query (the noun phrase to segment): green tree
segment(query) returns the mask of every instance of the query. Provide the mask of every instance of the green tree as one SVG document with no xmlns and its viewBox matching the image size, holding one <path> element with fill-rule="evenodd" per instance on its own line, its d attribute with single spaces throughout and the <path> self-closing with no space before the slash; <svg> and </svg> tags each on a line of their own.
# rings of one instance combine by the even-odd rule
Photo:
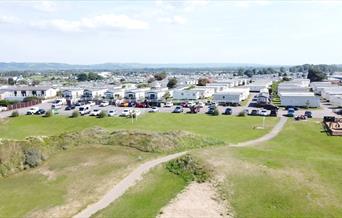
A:
<svg viewBox="0 0 342 218">
<path fill-rule="evenodd" d="M 162 73 L 158 73 L 154 75 L 154 78 L 159 81 L 160 81 L 166 78 L 167 76 L 166 72 L 160 72 Z"/>
<path fill-rule="evenodd" d="M 77 75 L 77 80 L 81 82 L 83 81 L 87 81 L 88 79 L 88 75 L 86 73 L 82 73 Z"/>
<path fill-rule="evenodd" d="M 173 78 L 170 78 L 167 84 L 167 87 L 170 88 L 175 88 L 177 84 L 177 80 L 174 76 Z"/>
<path fill-rule="evenodd" d="M 315 68 L 310 68 L 308 71 L 308 80 L 309 78 L 311 82 L 320 81 L 321 81 L 327 78 L 327 75 L 320 70 L 321 69 Z"/>
<path fill-rule="evenodd" d="M 11 85 L 15 85 L 15 82 L 13 78 L 8 78 L 8 84 Z"/>
<path fill-rule="evenodd" d="M 210 82 L 208 78 L 199 78 L 198 80 L 198 84 L 196 85 L 201 86 L 206 86 L 207 83 L 211 83 Z"/>
</svg>

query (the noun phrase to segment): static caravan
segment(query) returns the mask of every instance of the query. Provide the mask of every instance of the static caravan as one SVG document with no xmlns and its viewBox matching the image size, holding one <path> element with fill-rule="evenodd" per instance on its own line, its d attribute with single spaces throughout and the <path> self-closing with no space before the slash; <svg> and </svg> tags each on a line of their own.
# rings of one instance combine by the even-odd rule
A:
<svg viewBox="0 0 342 218">
<path fill-rule="evenodd" d="M 139 100 L 144 100 L 145 98 L 145 92 L 149 90 L 149 88 L 144 88 L 146 89 L 136 89 L 126 90 L 124 94 L 124 98 L 127 99 L 136 101 Z"/>
<path fill-rule="evenodd" d="M 145 91 L 145 96 L 146 100 L 153 101 L 158 101 L 162 100 L 163 96 L 168 92 L 168 89 L 166 88 L 160 88 L 158 89 L 152 89 L 146 92 Z"/>
<path fill-rule="evenodd" d="M 67 100 L 72 100 L 70 101 L 78 100 L 83 94 L 83 89 L 79 88 L 63 88 L 62 93 L 62 97 L 66 99 Z"/>
<path fill-rule="evenodd" d="M 111 89 L 107 90 L 104 94 L 105 99 L 120 99 L 124 98 L 124 96 L 125 90 L 121 88 L 117 89 Z"/>
<path fill-rule="evenodd" d="M 342 107 L 342 95 L 333 95 L 335 96 L 331 96 L 330 101 L 331 104 L 337 107 Z"/>
<path fill-rule="evenodd" d="M 173 93 L 173 99 L 178 100 L 198 100 L 200 97 L 200 92 L 195 90 L 191 90 L 182 89 L 178 90 L 174 90 Z"/>
<path fill-rule="evenodd" d="M 230 88 L 232 89 L 227 89 L 227 90 L 223 92 L 215 93 L 213 96 L 213 101 L 218 103 L 221 104 L 240 104 L 240 102 L 247 99 L 249 95 L 249 88 Z"/>
<path fill-rule="evenodd" d="M 340 86 L 336 86 L 338 87 L 331 87 L 325 88 L 321 90 L 321 95 L 324 99 L 329 100 L 330 100 L 330 97 L 334 95 L 342 95 L 342 87 Z"/>
<path fill-rule="evenodd" d="M 292 92 L 286 92 L 288 93 L 282 92 L 284 93 L 279 93 L 281 104 L 283 106 L 287 106 L 310 107 L 319 107 L 320 105 L 320 98 L 314 95 L 314 93 L 310 92 L 302 92 L 298 93 Z"/>
<path fill-rule="evenodd" d="M 99 88 L 88 88 L 83 90 L 83 94 L 81 98 L 82 100 L 89 101 L 94 99 L 98 99 L 103 97 L 105 92 L 107 91 L 107 89 Z"/>
<path fill-rule="evenodd" d="M 29 97 L 36 97 L 44 99 L 47 99 L 56 97 L 57 93 L 58 90 L 48 86 L 15 86 L 13 87 L 8 87 L 2 90 L 2 91 L 7 94 L 4 96 L 6 100 L 13 100 L 22 101 L 24 98 Z"/>
<path fill-rule="evenodd" d="M 320 95 L 322 90 L 325 88 L 330 87 L 334 87 L 334 85 L 330 82 L 312 82 L 311 84 L 310 82 L 310 87 L 311 87 L 315 94 L 319 94 Z"/>
<path fill-rule="evenodd" d="M 203 86 L 200 86 L 196 87 L 190 90 L 197 91 L 201 92 L 200 93 L 200 98 L 205 98 L 212 97 L 212 96 L 215 92 L 214 88 L 207 87 Z"/>
<path fill-rule="evenodd" d="M 266 80 L 258 80 L 253 83 L 248 84 L 248 88 L 249 87 L 251 92 L 260 92 L 261 89 L 269 88 L 272 84 L 272 81 Z"/>
</svg>

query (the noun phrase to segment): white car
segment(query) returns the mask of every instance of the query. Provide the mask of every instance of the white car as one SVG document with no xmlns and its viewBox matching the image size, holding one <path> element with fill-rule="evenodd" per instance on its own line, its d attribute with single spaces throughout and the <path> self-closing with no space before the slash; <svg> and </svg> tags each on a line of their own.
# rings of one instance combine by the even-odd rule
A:
<svg viewBox="0 0 342 218">
<path fill-rule="evenodd" d="M 94 109 L 94 110 L 90 112 L 90 116 L 97 116 L 103 111 L 99 109 Z"/>
<path fill-rule="evenodd" d="M 197 106 L 202 108 L 206 105 L 205 104 L 204 102 L 197 102 Z"/>
<path fill-rule="evenodd" d="M 164 107 L 172 107 L 173 105 L 173 103 L 171 102 L 166 102 Z"/>
<path fill-rule="evenodd" d="M 28 115 L 32 115 L 36 113 L 39 109 L 38 107 L 31 107 L 27 112 L 26 114 Z"/>
<path fill-rule="evenodd" d="M 109 102 L 108 101 L 104 101 L 100 103 L 100 107 L 105 107 L 109 105 Z"/>
<path fill-rule="evenodd" d="M 192 107 L 196 105 L 195 102 L 190 102 L 192 101 L 188 102 L 187 106 L 190 107 Z"/>
<path fill-rule="evenodd" d="M 262 116 L 269 116 L 270 114 L 271 113 L 267 110 L 261 110 L 260 112 L 259 110 L 259 115 Z"/>
<path fill-rule="evenodd" d="M 8 110 L 7 109 L 7 107 L 1 106 L 0 107 L 0 112 Z"/>
<path fill-rule="evenodd" d="M 141 115 L 141 111 L 139 110 L 133 110 L 133 114 L 135 114 L 135 116 L 140 116 Z"/>
<path fill-rule="evenodd" d="M 132 114 L 132 110 L 130 109 L 124 109 L 121 114 L 121 116 L 125 116 L 126 117 L 131 115 Z"/>
<path fill-rule="evenodd" d="M 83 115 L 90 113 L 90 107 L 88 106 L 80 106 L 79 108 L 79 112 L 82 116 Z"/>
<path fill-rule="evenodd" d="M 108 112 L 108 116 L 112 117 L 113 116 L 117 115 L 116 111 L 114 110 L 109 110 Z"/>
<path fill-rule="evenodd" d="M 156 107 L 152 107 L 149 111 L 150 112 L 158 112 L 160 110 Z"/>
<path fill-rule="evenodd" d="M 89 101 L 88 104 L 91 106 L 95 106 L 97 104 L 93 101 Z"/>
</svg>

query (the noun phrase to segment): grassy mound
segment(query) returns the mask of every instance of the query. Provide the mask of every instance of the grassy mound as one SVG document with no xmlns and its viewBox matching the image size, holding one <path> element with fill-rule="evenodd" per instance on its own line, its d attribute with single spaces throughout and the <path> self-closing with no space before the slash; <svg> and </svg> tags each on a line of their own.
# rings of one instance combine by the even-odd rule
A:
<svg viewBox="0 0 342 218">
<path fill-rule="evenodd" d="M 20 141 L 8 140 L 0 141 L 0 176 L 6 176 L 25 169 L 35 167 L 45 160 L 51 155 L 55 153 L 72 147 L 88 145 L 124 146 L 134 148 L 140 151 L 147 152 L 171 152 L 193 148 L 198 148 L 211 145 L 223 144 L 223 142 L 183 131 L 161 132 L 163 133 L 133 130 L 118 130 L 111 132 L 102 128 L 94 127 L 96 128 L 87 129 L 82 131 L 62 134 L 58 136 L 42 137 L 30 137 Z"/>
</svg>

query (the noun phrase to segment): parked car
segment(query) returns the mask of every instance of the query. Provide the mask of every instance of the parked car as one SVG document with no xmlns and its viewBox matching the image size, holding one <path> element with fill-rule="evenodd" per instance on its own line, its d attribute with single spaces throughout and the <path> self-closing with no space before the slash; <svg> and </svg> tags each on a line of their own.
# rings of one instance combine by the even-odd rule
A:
<svg viewBox="0 0 342 218">
<path fill-rule="evenodd" d="M 165 107 L 172 107 L 173 105 L 173 103 L 169 101 L 170 102 L 166 102 L 164 106 Z"/>
<path fill-rule="evenodd" d="M 286 110 L 292 109 L 296 111 L 298 110 L 298 108 L 294 106 L 286 106 L 285 109 Z"/>
<path fill-rule="evenodd" d="M 124 109 L 121 114 L 121 116 L 127 117 L 131 115 L 129 114 L 132 114 L 132 110 L 130 109 Z"/>
<path fill-rule="evenodd" d="M 276 110 L 280 109 L 276 106 L 271 104 L 265 104 L 267 105 L 263 105 L 262 107 L 267 110 Z"/>
<path fill-rule="evenodd" d="M 287 117 L 294 117 L 295 115 L 295 109 L 291 108 L 289 108 L 287 113 Z"/>
<path fill-rule="evenodd" d="M 109 102 L 108 101 L 105 101 L 101 102 L 99 106 L 101 107 L 105 107 L 109 105 Z"/>
<path fill-rule="evenodd" d="M 196 103 L 192 101 L 188 102 L 187 106 L 188 108 L 192 107 L 196 105 Z"/>
<path fill-rule="evenodd" d="M 186 108 L 188 107 L 188 102 L 182 102 L 180 105 L 181 107 Z"/>
<path fill-rule="evenodd" d="M 175 109 L 173 111 L 173 113 L 183 113 L 184 109 L 183 111 L 183 107 L 179 106 L 175 107 Z"/>
<path fill-rule="evenodd" d="M 260 116 L 269 116 L 270 114 L 271 113 L 267 110 L 260 110 L 259 113 Z"/>
<path fill-rule="evenodd" d="M 54 109 L 61 108 L 63 104 L 63 101 L 59 99 L 56 100 L 52 103 L 51 108 Z"/>
<path fill-rule="evenodd" d="M 135 105 L 136 108 L 147 108 L 148 106 L 146 103 L 142 102 L 137 102 Z"/>
<path fill-rule="evenodd" d="M 39 110 L 34 113 L 36 115 L 42 115 L 46 113 L 47 112 L 43 109 L 37 109 Z"/>
<path fill-rule="evenodd" d="M 299 116 L 295 116 L 295 120 L 299 121 L 300 120 L 305 120 L 308 118 L 304 115 L 297 115 Z"/>
<path fill-rule="evenodd" d="M 121 104 L 120 102 L 120 107 L 128 107 L 129 105 L 129 103 L 127 102 L 122 102 Z"/>
<path fill-rule="evenodd" d="M 86 104 L 89 104 L 91 106 L 95 106 L 97 104 L 93 101 L 90 101 Z"/>
<path fill-rule="evenodd" d="M 158 112 L 160 110 L 156 107 L 152 107 L 149 111 L 150 112 Z"/>
<path fill-rule="evenodd" d="M 6 109 L 8 108 L 4 106 L 0 106 L 0 112 L 8 110 Z"/>
<path fill-rule="evenodd" d="M 256 116 L 260 115 L 259 112 L 259 110 L 255 109 L 253 109 L 250 114 L 252 116 Z"/>
<path fill-rule="evenodd" d="M 90 107 L 85 105 L 86 106 L 83 106 L 79 107 L 79 111 L 80 115 L 85 115 L 90 113 Z"/>
<path fill-rule="evenodd" d="M 206 105 L 205 104 L 204 102 L 197 102 L 197 104 L 196 105 L 201 108 L 202 108 Z"/>
<path fill-rule="evenodd" d="M 74 110 L 75 109 L 75 105 L 69 105 L 65 107 L 65 110 Z"/>
<path fill-rule="evenodd" d="M 312 118 L 312 112 L 310 111 L 305 111 L 304 115 L 308 118 Z"/>
<path fill-rule="evenodd" d="M 226 115 L 232 115 L 233 110 L 231 109 L 233 108 L 226 108 L 224 112 L 221 114 Z"/>
<path fill-rule="evenodd" d="M 193 106 L 191 107 L 190 108 L 190 109 L 188 113 L 199 113 L 200 111 L 200 106 Z"/>
<path fill-rule="evenodd" d="M 32 115 L 36 113 L 39 109 L 38 107 L 31 107 L 27 112 L 26 114 L 28 115 Z"/>
<path fill-rule="evenodd" d="M 108 112 L 108 116 L 110 116 L 111 117 L 116 115 L 117 114 L 115 110 L 109 110 Z"/>
<path fill-rule="evenodd" d="M 216 109 L 216 107 L 209 107 L 207 113 L 208 114 L 213 114 Z"/>
<path fill-rule="evenodd" d="M 58 109 L 62 108 L 62 104 L 52 104 L 51 107 L 53 109 Z"/>
<path fill-rule="evenodd" d="M 77 101 L 79 102 L 76 102 L 75 106 L 81 106 L 85 104 L 85 103 L 81 101 Z"/>
<path fill-rule="evenodd" d="M 90 116 L 97 116 L 103 111 L 99 109 L 94 109 L 94 110 L 90 112 Z"/>
<path fill-rule="evenodd" d="M 141 111 L 139 110 L 133 110 L 132 114 L 136 116 L 140 116 L 141 115 Z"/>
<path fill-rule="evenodd" d="M 277 110 L 271 110 L 270 112 L 270 116 L 275 117 L 277 117 Z"/>
</svg>

